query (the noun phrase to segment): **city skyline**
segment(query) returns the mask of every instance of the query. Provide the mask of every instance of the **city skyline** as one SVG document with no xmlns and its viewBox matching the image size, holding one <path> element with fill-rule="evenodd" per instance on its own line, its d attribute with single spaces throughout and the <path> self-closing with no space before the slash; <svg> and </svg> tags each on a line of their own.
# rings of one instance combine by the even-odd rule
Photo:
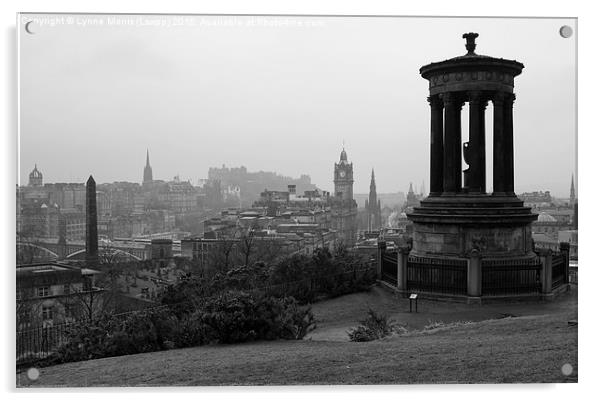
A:
<svg viewBox="0 0 602 401">
<path fill-rule="evenodd" d="M 408 183 L 406 188 L 401 188 L 396 191 L 387 192 L 377 191 L 378 194 L 386 194 L 388 195 L 401 193 L 407 195 L 410 185 L 415 193 L 427 195 L 429 193 L 424 190 L 425 184 L 424 179 L 421 183 L 412 181 Z M 153 177 L 153 180 L 168 182 L 177 179 L 181 181 L 188 181 L 194 186 L 198 186 L 201 180 L 207 180 L 207 177 L 195 179 L 186 177 L 181 177 L 178 173 L 173 176 L 164 178 Z M 81 182 L 77 181 L 52 181 L 48 180 L 45 172 L 35 163 L 33 169 L 27 175 L 34 171 L 42 172 L 44 184 L 49 183 L 74 183 L 85 184 L 85 180 Z M 551 195 L 561 199 L 569 199 L 572 190 L 574 190 L 574 177 L 571 177 L 571 181 L 569 189 L 566 196 L 556 194 L 551 191 Z M 144 180 L 143 178 L 137 181 L 117 180 L 103 182 L 99 181 L 98 184 L 110 184 L 120 182 L 127 182 L 143 184 Z M 368 195 L 370 191 L 370 187 L 366 192 L 361 189 L 355 189 L 352 193 L 359 195 Z M 539 192 L 545 192 L 546 190 L 535 188 L 529 190 L 523 191 L 524 193 Z M 304 174 L 300 174 L 296 176 L 286 176 L 295 180 L 300 178 Z M 27 180 L 17 185 L 28 186 L 29 177 Z M 225 165 L 226 168 L 238 168 L 247 166 L 231 166 Z M 283 176 L 284 175 L 277 171 L 265 171 Z M 331 192 L 328 188 L 317 187 L 321 190 Z M 210 168 L 219 168 L 224 166 L 213 166 Z M 373 170 L 371 176 L 375 176 Z M 254 171 L 247 170 L 253 174 Z M 152 168 L 152 163 L 149 164 Z M 312 184 L 315 184 L 312 179 Z"/>
<path fill-rule="evenodd" d="M 432 61 L 432 53 L 449 58 L 464 54 L 460 34 L 472 30 L 481 32 L 476 53 L 497 56 L 511 54 L 526 65 L 516 82 L 520 83 L 515 108 L 515 157 L 516 191 L 545 190 L 568 197 L 570 177 L 574 173 L 578 192 L 575 147 L 575 38 L 563 39 L 558 33 L 558 26 L 575 23 L 570 19 L 522 20 L 453 18 L 373 18 L 357 19 L 329 17 L 191 17 L 195 25 L 168 28 L 126 25 L 128 16 L 88 16 L 103 21 L 103 25 L 43 25 L 41 19 L 35 36 L 20 34 L 20 183 L 24 182 L 36 162 L 51 181 L 84 181 L 90 172 L 101 182 L 138 181 L 146 147 L 150 148 L 156 178 L 169 179 L 175 175 L 195 181 L 205 177 L 210 166 L 245 166 L 251 171 L 276 171 L 285 176 L 309 175 L 319 188 L 332 189 L 331 168 L 343 144 L 355 166 L 355 188 L 368 192 L 372 167 L 381 192 L 406 191 L 410 181 L 418 185 L 429 175 L 429 107 L 424 97 L 429 83 L 419 76 L 418 67 Z M 488 172 L 491 164 L 492 105 L 487 108 Z M 490 191 L 493 179 L 487 176 L 487 186 Z M 464 108 L 463 126 L 469 122 Z"/>
</svg>

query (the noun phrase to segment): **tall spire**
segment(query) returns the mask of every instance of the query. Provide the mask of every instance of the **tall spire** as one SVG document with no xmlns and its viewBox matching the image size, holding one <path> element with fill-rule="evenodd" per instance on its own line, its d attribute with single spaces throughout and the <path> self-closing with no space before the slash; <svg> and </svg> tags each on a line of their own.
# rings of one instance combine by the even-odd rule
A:
<svg viewBox="0 0 602 401">
<path fill-rule="evenodd" d="M 152 169 L 150 165 L 149 152 L 147 147 L 146 160 L 146 166 L 144 167 L 143 178 L 143 184 L 147 184 L 152 183 L 153 179 L 152 173 Z"/>
<path fill-rule="evenodd" d="M 570 204 L 571 206 L 575 204 L 575 198 L 576 198 L 574 182 L 574 175 L 573 173 L 571 177 L 570 196 Z"/>
<path fill-rule="evenodd" d="M 576 197 L 575 196 L 574 178 L 574 176 L 572 173 L 571 179 L 570 196 L 572 198 Z"/>
<path fill-rule="evenodd" d="M 368 199 L 366 203 L 368 215 L 368 231 L 376 230 L 381 228 L 381 217 L 380 202 L 377 197 L 376 188 L 374 169 L 372 167 L 371 177 L 370 190 Z"/>
<path fill-rule="evenodd" d="M 340 155 L 340 162 L 347 162 L 347 154 L 344 148 L 344 146 Z"/>
</svg>

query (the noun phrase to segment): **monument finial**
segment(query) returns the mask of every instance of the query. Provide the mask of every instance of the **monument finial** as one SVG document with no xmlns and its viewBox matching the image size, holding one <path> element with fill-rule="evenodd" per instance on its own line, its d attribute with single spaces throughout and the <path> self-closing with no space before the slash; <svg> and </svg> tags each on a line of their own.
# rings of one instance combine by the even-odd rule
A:
<svg viewBox="0 0 602 401">
<path fill-rule="evenodd" d="M 474 51 L 476 47 L 475 39 L 480 35 L 477 33 L 469 32 L 471 33 L 464 33 L 462 37 L 466 40 L 466 44 L 467 54 L 471 54 L 469 55 L 475 54 Z"/>
</svg>

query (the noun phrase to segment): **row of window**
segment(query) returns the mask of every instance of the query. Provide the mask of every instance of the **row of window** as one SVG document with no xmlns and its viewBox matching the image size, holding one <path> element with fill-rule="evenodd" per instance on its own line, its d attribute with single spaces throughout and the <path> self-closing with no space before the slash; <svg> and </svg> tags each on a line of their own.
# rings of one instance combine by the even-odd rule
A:
<svg viewBox="0 0 602 401">
<path fill-rule="evenodd" d="M 49 297 L 54 295 L 50 286 L 43 286 L 41 287 L 37 287 L 36 293 L 38 298 Z M 64 284 L 62 294 L 56 294 L 59 295 L 70 295 L 73 291 L 76 292 L 82 290 L 78 287 L 74 287 L 70 284 Z M 91 284 L 88 279 L 84 283 L 83 288 L 86 292 L 92 289 Z M 17 295 L 19 296 L 19 292 Z"/>
</svg>

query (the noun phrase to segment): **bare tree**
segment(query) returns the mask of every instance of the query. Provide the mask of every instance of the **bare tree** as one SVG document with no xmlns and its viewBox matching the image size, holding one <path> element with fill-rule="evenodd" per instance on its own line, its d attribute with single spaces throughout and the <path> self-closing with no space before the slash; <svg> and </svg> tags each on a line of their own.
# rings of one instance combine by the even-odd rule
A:
<svg viewBox="0 0 602 401">
<path fill-rule="evenodd" d="M 243 257 L 244 262 L 244 266 L 249 266 L 249 263 L 254 250 L 255 237 L 253 228 L 249 228 L 248 230 L 244 231 L 240 231 L 239 237 L 238 246 L 240 250 L 239 254 Z"/>
<path fill-rule="evenodd" d="M 34 288 L 17 288 L 16 313 L 16 324 L 17 330 L 24 328 L 24 327 L 34 325 L 35 323 L 39 323 L 39 303 L 34 298 Z"/>
<path fill-rule="evenodd" d="M 120 275 L 116 262 L 110 263 L 105 262 L 98 265 L 100 271 L 92 272 L 88 272 L 84 271 L 82 275 L 65 284 L 65 292 L 61 300 L 62 305 L 75 320 L 84 320 L 91 321 L 104 313 L 111 313 L 116 310 L 118 297 L 121 289 L 118 279 Z M 110 253 L 104 253 L 105 256 L 101 257 L 101 260 L 113 260 Z"/>
<path fill-rule="evenodd" d="M 270 237 L 263 237 L 257 236 L 255 229 L 258 227 L 253 227 L 248 230 L 242 231 L 237 235 L 238 239 L 237 246 L 239 250 L 240 262 L 245 266 L 249 266 L 257 262 L 261 261 L 269 263 L 273 261 L 280 256 L 284 256 L 282 253 L 284 247 L 282 238 Z"/>
<path fill-rule="evenodd" d="M 221 234 L 218 234 L 216 239 L 214 242 L 208 243 L 209 246 L 207 252 L 207 264 L 210 270 L 219 271 L 226 271 L 232 266 L 234 257 L 237 251 L 236 242 L 237 244 L 238 239 L 228 238 Z"/>
<path fill-rule="evenodd" d="M 88 283 L 84 282 L 82 287 L 81 283 L 71 283 L 69 287 L 69 293 L 60 300 L 63 306 L 75 320 L 82 320 L 91 321 L 95 318 L 107 312 L 109 313 L 113 311 L 113 304 L 110 293 L 103 288 L 99 287 L 91 287 Z"/>
</svg>

